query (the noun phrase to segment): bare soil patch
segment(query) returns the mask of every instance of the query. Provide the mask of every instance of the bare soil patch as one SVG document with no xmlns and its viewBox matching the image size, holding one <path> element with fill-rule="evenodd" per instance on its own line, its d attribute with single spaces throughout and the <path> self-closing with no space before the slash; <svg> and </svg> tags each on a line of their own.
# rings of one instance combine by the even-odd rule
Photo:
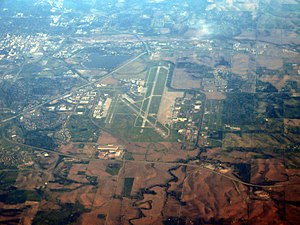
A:
<svg viewBox="0 0 300 225">
<path fill-rule="evenodd" d="M 107 177 L 99 177 L 99 184 L 100 184 L 97 190 L 94 201 L 94 205 L 93 206 L 99 209 L 102 209 L 105 214 L 108 212 L 108 208 L 109 202 L 113 196 L 114 192 L 114 187 L 116 186 L 116 182 L 112 179 Z"/>
<path fill-rule="evenodd" d="M 63 153 L 64 154 L 70 154 L 70 153 L 72 154 L 81 153 L 82 150 L 78 148 L 78 145 L 74 143 L 72 143 L 65 145 L 61 145 L 59 151 Z"/>
<path fill-rule="evenodd" d="M 97 141 L 98 144 L 101 145 L 107 145 L 111 144 L 113 145 L 117 145 L 121 143 L 121 141 L 118 137 L 114 136 L 111 134 L 107 132 L 103 131 L 102 131 L 100 136 Z"/>
<path fill-rule="evenodd" d="M 258 224 L 267 225 L 271 223 L 280 224 L 282 223 L 282 220 L 280 219 L 278 206 L 271 200 L 252 200 L 250 204 L 250 213 L 249 220 L 251 225 Z"/>
<path fill-rule="evenodd" d="M 101 81 L 102 84 L 113 85 L 113 86 L 118 84 L 120 82 L 118 80 L 111 77 L 107 77 L 102 80 Z"/>
<path fill-rule="evenodd" d="M 206 99 L 209 100 L 222 100 L 226 99 L 226 95 L 222 92 L 215 91 L 213 92 L 204 92 L 205 96 L 206 94 Z"/>
<path fill-rule="evenodd" d="M 238 184 L 234 185 L 231 180 L 205 170 L 201 169 L 188 168 L 186 178 L 183 185 L 182 196 L 182 200 L 186 205 L 182 207 L 181 214 L 186 215 L 190 219 L 202 218 L 205 221 L 210 221 L 211 217 L 217 221 L 223 218 L 231 220 L 233 218 L 237 221 L 242 220 L 247 218 L 247 203 L 243 200 L 247 198 L 247 188 L 243 185 Z"/>
<path fill-rule="evenodd" d="M 16 180 L 15 186 L 20 189 L 32 190 L 33 189 L 37 188 L 37 189 L 44 185 L 47 182 L 52 179 L 52 175 L 50 173 L 46 173 L 41 171 L 20 171 Z"/>
<path fill-rule="evenodd" d="M 155 187 L 150 189 L 156 193 L 155 195 L 149 194 L 144 194 L 144 199 L 141 201 L 150 203 L 149 209 L 143 210 L 142 208 L 142 211 L 145 216 L 137 220 L 135 220 L 134 224 L 138 225 L 139 224 L 161 224 L 162 220 L 163 220 L 161 211 L 162 212 L 164 208 L 165 193 L 164 188 L 160 187 Z"/>
<path fill-rule="evenodd" d="M 282 52 L 281 51 L 281 55 L 277 56 L 276 55 L 270 56 L 264 55 L 260 55 L 256 57 L 256 62 L 260 67 L 264 67 L 271 70 L 278 70 L 282 68 L 283 64 Z"/>
<path fill-rule="evenodd" d="M 159 122 L 163 124 L 169 124 L 171 121 L 172 111 L 172 107 L 175 102 L 176 98 L 181 98 L 185 95 L 184 94 L 183 92 L 170 92 L 165 90 L 163 94 L 157 117 Z"/>
<path fill-rule="evenodd" d="M 65 185 L 57 183 L 51 183 L 53 182 L 47 184 L 47 188 L 50 190 L 56 190 L 63 189 L 72 190 L 76 189 L 82 185 L 82 184 L 77 183 L 73 183 L 68 185 Z"/>
<path fill-rule="evenodd" d="M 95 194 L 95 190 L 94 190 L 92 185 L 87 185 L 70 192 L 59 193 L 58 195 L 58 199 L 63 203 L 70 203 L 75 204 L 77 200 L 78 201 L 87 209 L 92 207 L 93 201 Z"/>
<path fill-rule="evenodd" d="M 126 147 L 129 152 L 135 153 L 139 153 L 143 154 L 146 153 L 147 148 L 149 144 L 150 143 L 144 142 L 130 142 L 126 144 Z"/>
<path fill-rule="evenodd" d="M 94 176 L 103 177 L 111 176 L 110 174 L 105 171 L 108 163 L 110 162 L 108 161 L 96 160 L 94 161 L 90 161 L 86 169 L 86 175 L 90 176 Z"/>
<path fill-rule="evenodd" d="M 185 71 L 185 69 L 179 69 L 177 67 L 174 71 L 171 84 L 173 88 L 180 89 L 197 89 L 201 88 L 201 79 L 193 77 L 192 75 Z"/>
<path fill-rule="evenodd" d="M 113 225 L 120 224 L 120 219 L 122 215 L 121 212 L 122 204 L 122 200 L 118 199 L 112 199 L 111 204 L 109 208 L 109 214 L 107 216 L 106 224 L 109 225 Z"/>
<path fill-rule="evenodd" d="M 284 125 L 286 126 L 295 127 L 299 127 L 300 125 L 300 119 L 284 119 Z"/>
<path fill-rule="evenodd" d="M 246 76 L 249 72 L 249 63 L 250 59 L 249 55 L 245 54 L 235 54 L 232 58 L 231 62 L 232 68 L 232 72 L 236 74 L 241 75 L 242 78 L 246 78 L 248 76 Z"/>
<path fill-rule="evenodd" d="M 263 81 L 271 83 L 274 86 L 279 90 L 281 90 L 285 85 L 288 80 L 297 80 L 298 83 L 300 83 L 300 80 L 294 77 L 288 76 L 290 75 L 285 75 L 281 77 L 282 76 L 275 75 L 269 76 L 271 75 L 264 75 L 259 78 L 259 79 Z"/>
<path fill-rule="evenodd" d="M 157 161 L 172 162 L 176 161 L 180 159 L 185 159 L 189 157 L 193 157 L 197 155 L 198 151 L 199 150 L 193 150 L 189 151 L 185 150 L 182 150 L 181 147 L 180 143 L 172 143 L 162 142 L 160 143 L 154 143 L 149 145 L 147 153 L 146 160 L 151 161 Z"/>
<path fill-rule="evenodd" d="M 208 148 L 206 152 L 201 154 L 203 157 L 207 157 L 208 159 L 219 160 L 223 162 L 235 163 L 239 163 L 244 162 L 242 163 L 250 162 L 251 156 L 254 153 L 248 152 L 243 152 L 234 150 L 229 152 L 227 151 L 223 151 L 221 147 L 219 148 L 215 148 L 209 149 Z"/>
<path fill-rule="evenodd" d="M 259 134 L 255 133 L 251 134 L 242 134 L 241 136 L 237 134 L 231 133 L 227 133 L 224 138 L 223 145 L 224 148 L 229 147 L 236 147 L 253 148 L 270 149 L 282 147 L 282 148 L 286 145 L 290 143 L 290 142 L 286 137 L 278 135 L 266 134 Z"/>
<path fill-rule="evenodd" d="M 286 173 L 285 167 L 283 161 L 278 159 L 257 159 L 256 161 L 251 164 L 251 182 L 256 184 L 268 182 L 282 182 L 287 181 L 288 177 Z"/>
<path fill-rule="evenodd" d="M 98 215 L 104 213 L 100 210 L 92 210 L 91 212 L 85 213 L 82 214 L 79 220 L 79 224 L 82 225 L 105 225 L 105 219 L 102 219 L 98 218 Z"/>
<path fill-rule="evenodd" d="M 124 184 L 124 180 L 127 176 L 128 177 L 134 178 L 133 187 L 132 185 L 131 195 L 133 195 L 137 194 L 140 188 L 145 188 L 154 185 L 162 184 L 166 183 L 168 179 L 171 179 L 171 176 L 167 172 L 171 165 L 159 164 L 139 162 L 131 162 L 129 161 L 125 163 L 125 164 L 122 171 L 120 173 L 119 180 L 118 178 L 119 183 L 117 185 L 116 194 L 118 195 L 122 195 Z"/>
</svg>

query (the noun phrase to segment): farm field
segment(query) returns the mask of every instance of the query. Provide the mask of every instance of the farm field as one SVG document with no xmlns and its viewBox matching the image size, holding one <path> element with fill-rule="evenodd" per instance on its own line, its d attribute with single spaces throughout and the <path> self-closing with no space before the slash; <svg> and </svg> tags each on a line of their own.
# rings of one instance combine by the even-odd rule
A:
<svg viewBox="0 0 300 225">
<path fill-rule="evenodd" d="M 218 225 L 299 225 L 300 218 L 300 0 L 118 0 L 56 0 L 1 0 L 0 9 L 0 224 L 11 225 Z"/>
</svg>

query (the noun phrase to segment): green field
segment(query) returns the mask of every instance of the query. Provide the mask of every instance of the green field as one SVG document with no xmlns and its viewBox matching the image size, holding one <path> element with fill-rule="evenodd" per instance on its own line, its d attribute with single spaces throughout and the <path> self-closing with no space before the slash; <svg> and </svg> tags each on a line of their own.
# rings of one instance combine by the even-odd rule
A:
<svg viewBox="0 0 300 225">
<path fill-rule="evenodd" d="M 137 127 L 141 127 L 143 122 L 143 118 L 139 116 L 139 117 L 136 118 L 134 126 Z"/>
<path fill-rule="evenodd" d="M 85 116 L 82 116 L 72 115 L 69 120 L 67 126 L 67 127 L 70 131 L 71 136 L 71 140 L 75 142 L 95 142 L 97 139 L 99 135 L 99 128 L 94 125 L 91 121 L 89 117 Z"/>
<path fill-rule="evenodd" d="M 0 199 L 4 202 L 8 204 L 12 204 L 23 203 L 26 201 L 39 201 L 41 200 L 43 195 L 43 191 L 39 190 L 12 190 L 5 194 L 0 195 Z"/>
<path fill-rule="evenodd" d="M 153 96 L 151 102 L 149 112 L 149 114 L 157 114 L 158 112 L 161 101 L 161 98 L 163 97 L 159 96 Z"/>
<path fill-rule="evenodd" d="M 35 225 L 53 225 L 70 224 L 74 224 L 74 222 L 78 219 L 82 212 L 83 213 L 88 211 L 77 201 L 75 204 L 68 203 L 64 204 L 60 204 L 60 208 L 58 209 L 53 210 L 39 211 L 34 219 L 32 224 Z"/>
<path fill-rule="evenodd" d="M 166 68 L 162 67 L 152 67 L 149 72 L 148 75 L 146 84 L 147 86 L 146 94 L 145 94 L 141 110 L 142 110 L 143 115 L 146 116 L 149 114 L 157 114 L 160 106 L 161 100 L 166 83 L 167 77 L 169 72 Z"/>
<path fill-rule="evenodd" d="M 154 82 L 156 77 L 157 69 L 151 68 L 149 72 L 147 77 L 146 84 L 147 88 L 146 93 L 144 97 L 145 98 L 146 98 L 150 97 L 152 90 L 155 86 Z"/>
<path fill-rule="evenodd" d="M 223 111 L 223 102 L 219 100 L 208 100 L 206 101 L 205 110 L 207 112 L 209 112 L 209 114 L 205 114 L 204 117 L 203 127 L 208 127 L 209 130 L 213 131 L 217 131 L 222 130 L 222 125 L 223 127 L 222 120 L 222 116 L 221 112 Z"/>
<path fill-rule="evenodd" d="M 18 172 L 16 171 L 2 171 L 4 172 L 0 172 L 0 178 L 2 182 L 0 184 L 0 189 L 1 191 L 5 190 L 14 185 L 15 182 L 17 178 L 18 174 Z"/>
<path fill-rule="evenodd" d="M 109 128 L 111 133 L 115 134 L 115 135 L 120 137 L 125 140 L 139 142 L 153 142 L 162 141 L 163 139 L 159 134 L 154 131 L 154 129 L 144 129 L 142 133 L 141 131 L 141 127 L 140 127 L 143 121 L 144 120 L 140 117 L 137 118 L 134 111 L 122 101 L 120 101 L 116 106 L 112 123 L 111 123 Z M 139 127 L 136 125 L 140 125 Z"/>
<path fill-rule="evenodd" d="M 110 174 L 114 176 L 117 175 L 118 175 L 120 168 L 121 170 L 122 165 L 119 163 L 111 163 L 113 164 L 108 164 L 105 171 Z"/>
<path fill-rule="evenodd" d="M 146 80 L 146 92 L 143 97 L 138 98 L 137 103 L 131 103 L 122 98 L 119 99 L 114 108 L 110 113 L 109 118 L 112 114 L 112 119 L 110 123 L 105 126 L 113 133 L 126 140 L 141 142 L 140 141 L 156 142 L 164 140 L 165 136 L 164 135 L 171 133 L 169 129 L 157 121 L 157 116 L 169 71 L 167 65 L 163 66 L 154 66 L 149 68 Z"/>
<path fill-rule="evenodd" d="M 154 91 L 154 95 L 162 95 L 163 92 L 165 87 L 167 77 L 168 73 L 167 69 L 161 68 L 157 78 L 157 80 Z"/>
<path fill-rule="evenodd" d="M 142 110 L 144 113 L 147 109 L 147 107 L 149 103 L 149 99 L 144 99 L 142 106 Z"/>
<path fill-rule="evenodd" d="M 124 197 L 130 197 L 133 184 L 134 180 L 134 178 L 125 178 L 124 183 L 122 195 Z"/>
</svg>

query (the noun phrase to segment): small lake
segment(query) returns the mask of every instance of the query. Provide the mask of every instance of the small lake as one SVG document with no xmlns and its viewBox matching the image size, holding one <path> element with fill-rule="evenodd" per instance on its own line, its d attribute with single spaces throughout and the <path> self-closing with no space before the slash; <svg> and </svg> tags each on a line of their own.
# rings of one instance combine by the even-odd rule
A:
<svg viewBox="0 0 300 225">
<path fill-rule="evenodd" d="M 128 55 L 103 55 L 96 53 L 92 53 L 86 62 L 83 62 L 83 65 L 89 69 L 102 69 L 111 70 L 113 69 L 127 60 L 132 56 Z"/>
</svg>

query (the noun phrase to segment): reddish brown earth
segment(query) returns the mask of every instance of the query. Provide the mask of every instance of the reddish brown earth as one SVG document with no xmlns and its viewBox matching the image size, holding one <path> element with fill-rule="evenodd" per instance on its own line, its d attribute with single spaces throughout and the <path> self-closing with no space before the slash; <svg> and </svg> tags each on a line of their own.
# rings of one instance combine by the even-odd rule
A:
<svg viewBox="0 0 300 225">
<path fill-rule="evenodd" d="M 223 141 L 223 146 L 224 148 L 229 147 L 236 147 L 253 148 L 266 149 L 283 148 L 287 145 L 291 144 L 291 142 L 288 138 L 281 134 L 256 133 L 251 134 L 247 134 L 243 133 L 244 134 L 240 135 L 233 133 L 227 133 Z"/>
<path fill-rule="evenodd" d="M 164 188 L 158 187 L 153 187 L 155 188 L 150 189 L 156 193 L 155 195 L 149 194 L 145 194 L 144 197 L 143 202 L 148 202 L 149 204 L 148 209 L 142 210 L 142 211 L 145 216 L 145 217 L 138 219 L 133 221 L 133 224 L 139 225 L 140 224 L 147 224 L 151 225 L 162 224 L 163 217 L 161 212 L 163 211 L 164 207 L 164 201 L 166 197 Z"/>
<path fill-rule="evenodd" d="M 102 80 L 101 81 L 102 84 L 115 85 L 116 85 L 120 82 L 118 80 L 111 77 L 107 77 Z"/>
<path fill-rule="evenodd" d="M 72 154 L 81 153 L 81 149 L 79 149 L 77 144 L 73 143 L 69 143 L 71 144 L 63 145 L 61 146 L 59 150 L 61 152 L 64 154 L 70 154 L 70 153 Z"/>
<path fill-rule="evenodd" d="M 252 200 L 249 206 L 250 206 L 250 211 L 249 224 L 253 225 L 258 224 L 266 225 L 271 224 L 286 224 L 280 219 L 279 215 L 279 211 L 277 207 L 273 201 L 271 200 Z"/>
<path fill-rule="evenodd" d="M 173 88 L 182 89 L 186 89 L 201 88 L 201 79 L 195 78 L 183 69 L 175 69 L 172 80 L 172 86 Z"/>
<path fill-rule="evenodd" d="M 23 172 L 19 172 L 15 185 L 17 188 L 21 189 L 32 190 L 36 188 L 40 188 L 40 187 L 45 185 L 45 183 L 52 179 L 52 174 L 42 171 L 21 171 Z"/>
<path fill-rule="evenodd" d="M 106 223 L 107 225 L 111 225 L 120 224 L 120 219 L 122 215 L 121 213 L 122 205 L 122 201 L 119 199 L 112 199 L 109 209 L 109 214 L 107 216 Z"/>
<path fill-rule="evenodd" d="M 234 150 L 229 152 L 225 151 L 220 147 L 216 147 L 216 148 L 207 149 L 206 152 L 202 153 L 201 156 L 206 157 L 209 159 L 218 160 L 222 161 L 223 162 L 237 163 L 244 162 L 249 162 L 251 159 L 252 152 L 243 152 Z"/>
<path fill-rule="evenodd" d="M 269 82 L 270 83 L 274 86 L 279 90 L 281 90 L 285 85 L 287 81 L 295 81 L 299 84 L 300 83 L 300 79 L 299 76 L 291 76 L 286 74 L 282 76 L 276 75 L 262 75 L 259 79 L 265 82 Z"/>
<path fill-rule="evenodd" d="M 121 143 L 122 141 L 118 138 L 107 132 L 103 131 L 102 131 L 100 136 L 97 141 L 98 144 L 101 145 L 106 145 L 110 144 L 117 145 Z"/>
<path fill-rule="evenodd" d="M 300 119 L 284 119 L 284 124 L 285 126 L 298 127 L 300 126 Z"/>
<path fill-rule="evenodd" d="M 232 72 L 239 75 L 243 78 L 248 78 L 245 76 L 249 73 L 250 69 L 249 66 L 249 62 L 250 60 L 249 55 L 245 54 L 235 54 L 232 58 L 231 60 L 232 64 Z"/>
<path fill-rule="evenodd" d="M 167 182 L 171 178 L 167 171 L 171 167 L 169 166 L 170 165 L 149 163 L 137 162 L 131 161 L 133 162 L 127 161 L 120 173 L 116 193 L 118 195 L 122 195 L 124 180 L 124 178 L 129 177 L 130 177 L 134 178 L 134 182 L 132 188 L 131 195 L 133 195 L 137 194 L 140 188 L 146 188 L 153 185 L 162 184 Z"/>
<path fill-rule="evenodd" d="M 69 192 L 65 192 L 61 194 L 58 194 L 58 198 L 61 202 L 62 203 L 71 203 L 75 204 L 77 200 L 78 201 L 86 208 L 91 208 L 93 201 L 95 193 L 94 189 L 93 191 L 93 186 L 89 185 L 90 186 L 83 186 L 73 191 Z"/>
<path fill-rule="evenodd" d="M 226 99 L 226 95 L 224 93 L 216 91 L 212 92 L 204 92 L 205 95 L 207 100 L 222 100 Z"/>
<path fill-rule="evenodd" d="M 275 182 L 283 182 L 288 180 L 288 178 L 284 164 L 285 163 L 281 160 L 277 159 L 258 159 L 254 161 L 253 161 L 251 165 L 251 182 L 255 184 L 263 183 L 266 182 L 270 181 Z"/>
<path fill-rule="evenodd" d="M 99 214 L 103 214 L 102 210 L 92 210 L 91 212 L 85 213 L 82 214 L 78 222 L 78 224 L 83 225 L 87 225 L 85 224 L 92 225 L 104 225 L 105 223 L 105 219 L 100 219 L 97 217 Z"/>
<path fill-rule="evenodd" d="M 179 143 L 159 142 L 161 143 L 153 143 L 148 145 L 146 160 L 151 161 L 157 161 L 172 162 L 177 161 L 180 159 L 185 159 L 189 157 L 193 157 L 197 155 L 198 154 L 198 150 L 192 150 L 188 151 L 184 150 L 181 150 L 181 144 Z"/>
<path fill-rule="evenodd" d="M 187 215 L 191 219 L 201 218 L 205 221 L 210 221 L 213 217 L 216 221 L 223 219 L 228 220 L 234 218 L 235 221 L 242 220 L 247 218 L 247 205 L 245 201 L 247 198 L 247 188 L 243 185 L 237 184 L 237 191 L 234 184 L 228 179 L 216 174 L 212 174 L 211 172 L 203 170 L 196 170 L 192 169 L 187 171 L 188 175 L 184 182 L 181 199 L 186 203 L 186 206 L 182 207 L 182 214 Z"/>
<path fill-rule="evenodd" d="M 27 225 L 31 225 L 33 220 L 35 216 L 38 211 L 40 203 L 39 202 L 31 201 L 26 201 L 25 203 L 15 204 L 8 204 L 0 203 L 0 208 L 3 210 L 16 210 L 14 209 L 20 210 L 20 213 L 17 215 L 11 215 L 3 213 L 3 215 L 0 215 L 0 224 L 9 224 L 8 220 L 17 220 L 21 221 L 17 224 Z"/>
<path fill-rule="evenodd" d="M 82 185 L 77 183 L 68 184 L 70 185 L 65 185 L 57 183 L 51 183 L 53 182 L 47 184 L 47 188 L 51 190 L 56 190 L 63 189 L 72 190 L 76 189 Z"/>
</svg>

